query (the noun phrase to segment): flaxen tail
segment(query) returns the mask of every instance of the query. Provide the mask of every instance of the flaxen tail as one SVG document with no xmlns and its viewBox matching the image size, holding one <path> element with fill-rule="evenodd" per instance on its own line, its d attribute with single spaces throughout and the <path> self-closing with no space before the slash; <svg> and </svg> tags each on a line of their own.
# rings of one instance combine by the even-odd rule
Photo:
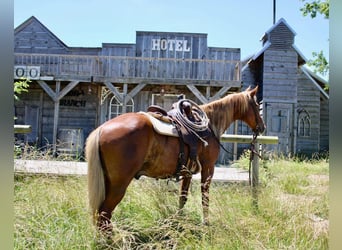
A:
<svg viewBox="0 0 342 250">
<path fill-rule="evenodd" d="M 88 165 L 88 196 L 90 211 L 93 217 L 93 222 L 95 225 L 98 212 L 101 205 L 105 198 L 105 192 L 104 175 L 101 162 L 99 151 L 99 139 L 100 129 L 98 128 L 91 132 L 86 141 L 85 154 Z"/>
</svg>

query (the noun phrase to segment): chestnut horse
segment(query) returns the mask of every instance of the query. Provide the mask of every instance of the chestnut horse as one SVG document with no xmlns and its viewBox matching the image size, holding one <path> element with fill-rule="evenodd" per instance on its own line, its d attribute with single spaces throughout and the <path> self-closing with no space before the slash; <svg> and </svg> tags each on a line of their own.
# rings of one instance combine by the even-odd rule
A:
<svg viewBox="0 0 342 250">
<path fill-rule="evenodd" d="M 86 140 L 86 157 L 88 164 L 88 194 L 90 208 L 94 222 L 99 228 L 108 230 L 112 229 L 111 218 L 112 212 L 124 196 L 127 188 L 133 178 L 137 178 L 143 175 L 159 179 L 172 177 L 175 173 L 180 150 L 178 138 L 162 135 L 155 132 L 149 119 L 146 115 L 132 112 L 123 114 L 104 123 L 94 130 Z M 242 120 L 257 134 L 262 133 L 265 128 L 264 123 L 259 114 L 259 108 L 255 96 L 259 87 L 228 95 L 218 100 L 199 106 L 207 114 L 212 132 L 206 140 L 209 144 L 205 147 L 202 142 L 198 142 L 198 159 L 201 165 L 201 183 L 203 218 L 204 222 L 208 223 L 209 195 L 209 188 L 214 172 L 214 165 L 218 158 L 220 149 L 219 141 L 220 137 L 235 120 Z M 183 176 L 181 182 L 179 208 L 182 209 L 186 202 L 191 176 Z M 186 159 L 190 150 L 185 146 Z"/>
</svg>

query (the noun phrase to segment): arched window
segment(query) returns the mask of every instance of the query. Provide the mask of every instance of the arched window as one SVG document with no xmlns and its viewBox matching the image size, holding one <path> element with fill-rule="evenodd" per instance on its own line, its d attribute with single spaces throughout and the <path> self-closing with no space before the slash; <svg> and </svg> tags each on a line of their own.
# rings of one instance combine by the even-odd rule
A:
<svg viewBox="0 0 342 250">
<path fill-rule="evenodd" d="M 298 120 L 298 129 L 297 127 L 298 132 L 298 136 L 303 137 L 309 137 L 311 134 L 311 121 L 309 113 L 305 110 L 304 109 L 299 111 Z"/>
<path fill-rule="evenodd" d="M 108 113 L 108 120 L 113 118 L 122 114 L 123 104 L 123 102 L 122 104 L 114 94 L 113 97 L 110 99 Z M 130 98 L 126 105 L 126 112 L 134 112 L 134 102 L 132 98 Z"/>
</svg>

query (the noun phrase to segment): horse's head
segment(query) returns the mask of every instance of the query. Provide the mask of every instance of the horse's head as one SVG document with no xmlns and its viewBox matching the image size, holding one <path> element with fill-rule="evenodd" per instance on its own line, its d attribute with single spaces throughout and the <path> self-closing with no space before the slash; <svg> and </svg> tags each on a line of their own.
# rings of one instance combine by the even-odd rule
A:
<svg viewBox="0 0 342 250">
<path fill-rule="evenodd" d="M 259 134 L 263 133 L 265 129 L 265 125 L 262 118 L 261 118 L 259 110 L 259 105 L 256 100 L 256 94 L 258 90 L 258 86 L 257 85 L 254 89 L 250 89 L 250 87 L 245 91 L 248 99 L 248 106 L 246 110 L 245 114 L 242 120 L 247 123 L 249 127 L 253 130 L 254 133 Z"/>
</svg>

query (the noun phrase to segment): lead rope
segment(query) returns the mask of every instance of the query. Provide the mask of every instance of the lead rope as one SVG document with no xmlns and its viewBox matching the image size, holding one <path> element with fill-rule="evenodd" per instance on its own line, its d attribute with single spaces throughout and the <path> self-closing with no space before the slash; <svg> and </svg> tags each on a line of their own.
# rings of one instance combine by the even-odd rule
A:
<svg viewBox="0 0 342 250">
<path fill-rule="evenodd" d="M 209 143 L 196 133 L 206 130 L 208 128 L 209 120 L 205 112 L 194 102 L 188 99 L 181 99 L 176 105 L 176 115 L 175 115 L 178 120 L 182 122 L 182 124 L 194 134 L 197 138 L 203 142 L 204 146 L 205 146 L 209 145 L 207 144 Z M 184 116 L 181 110 L 181 103 L 185 101 L 190 102 L 193 107 L 195 107 L 194 112 L 196 112 L 199 117 L 200 121 L 195 123 L 195 122 L 190 121 L 185 114 Z"/>
<path fill-rule="evenodd" d="M 252 185 L 251 174 L 251 169 L 252 161 L 253 161 L 255 153 L 259 158 L 263 159 L 262 158 L 260 154 L 256 152 L 255 147 L 255 143 L 258 135 L 257 133 L 253 133 L 253 136 L 250 147 L 250 151 L 249 168 L 249 183 L 250 187 Z"/>
</svg>

